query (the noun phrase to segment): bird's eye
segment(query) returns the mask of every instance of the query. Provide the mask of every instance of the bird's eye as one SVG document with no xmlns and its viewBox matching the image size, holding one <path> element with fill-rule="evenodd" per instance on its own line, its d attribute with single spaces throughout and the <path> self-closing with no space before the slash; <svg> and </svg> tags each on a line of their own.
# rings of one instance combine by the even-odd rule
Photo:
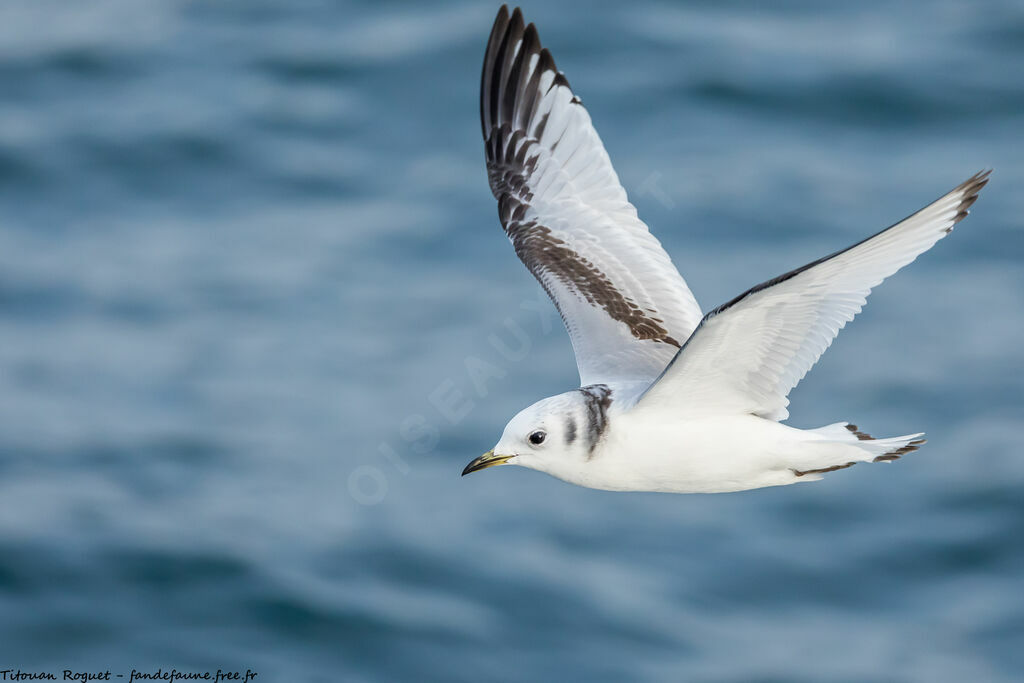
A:
<svg viewBox="0 0 1024 683">
<path fill-rule="evenodd" d="M 531 433 L 528 438 L 531 444 L 535 445 L 539 445 L 543 443 L 546 437 L 546 433 L 542 430 L 538 430 Z"/>
</svg>

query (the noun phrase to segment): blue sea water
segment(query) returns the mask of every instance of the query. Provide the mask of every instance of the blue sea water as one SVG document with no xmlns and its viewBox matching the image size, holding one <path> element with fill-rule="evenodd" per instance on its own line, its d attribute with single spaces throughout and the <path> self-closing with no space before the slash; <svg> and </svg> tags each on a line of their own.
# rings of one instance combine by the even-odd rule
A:
<svg viewBox="0 0 1024 683">
<path fill-rule="evenodd" d="M 985 166 L 996 170 L 971 215 L 950 238 L 883 285 L 792 396 L 792 424 L 806 428 L 846 419 L 879 436 L 926 430 L 928 446 L 895 464 L 851 468 L 818 483 L 711 497 L 588 491 L 515 467 L 459 478 L 466 462 L 493 445 L 515 411 L 577 382 L 570 344 L 556 316 L 501 234 L 484 171 L 476 101 L 481 57 L 497 4 L 488 2 L 354 2 L 242 0 L 4 0 L 0 16 L 0 670 L 146 672 L 252 670 L 269 681 L 1014 681 L 1024 679 L 1024 191 L 1024 4 L 1011 0 L 887 3 L 535 2 L 523 8 L 592 114 L 626 189 L 707 310 L 761 281 L 869 235 L 929 202 Z"/>
</svg>

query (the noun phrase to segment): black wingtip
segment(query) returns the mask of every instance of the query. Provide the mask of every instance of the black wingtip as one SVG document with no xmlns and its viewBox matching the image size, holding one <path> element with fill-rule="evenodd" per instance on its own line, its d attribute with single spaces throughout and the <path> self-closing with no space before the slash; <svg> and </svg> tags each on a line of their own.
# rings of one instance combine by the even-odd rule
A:
<svg viewBox="0 0 1024 683">
<path fill-rule="evenodd" d="M 962 192 L 962 198 L 960 203 L 957 208 L 957 213 L 953 221 L 953 225 L 964 219 L 969 213 L 969 209 L 977 200 L 980 191 L 988 182 L 992 169 L 985 169 L 977 173 L 970 178 L 959 185 L 956 189 Z M 954 228 L 951 226 L 945 231 L 948 233 Z"/>
<path fill-rule="evenodd" d="M 986 185 L 988 181 L 993 169 L 985 169 L 978 172 L 960 185 L 958 189 L 964 190 L 966 194 L 976 196 L 979 190 Z"/>
<path fill-rule="evenodd" d="M 522 32 L 522 43 L 525 47 L 524 50 L 531 54 L 540 49 L 541 43 L 541 34 L 537 33 L 537 28 L 531 21 Z M 536 45 L 538 47 L 531 47 Z"/>
<path fill-rule="evenodd" d="M 509 22 L 513 32 L 519 34 L 525 29 L 524 23 L 525 24 L 522 13 L 519 7 L 515 7 L 511 14 Z"/>
<path fill-rule="evenodd" d="M 503 34 L 509 21 L 509 12 L 507 4 L 503 4 L 499 9 L 492 25 L 492 39 L 496 34 L 499 36 Z"/>
</svg>

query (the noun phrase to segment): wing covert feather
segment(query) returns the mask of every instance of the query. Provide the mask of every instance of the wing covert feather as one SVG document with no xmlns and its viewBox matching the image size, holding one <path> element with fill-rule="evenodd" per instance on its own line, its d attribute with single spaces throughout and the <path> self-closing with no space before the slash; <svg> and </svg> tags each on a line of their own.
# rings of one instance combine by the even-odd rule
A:
<svg viewBox="0 0 1024 683">
<path fill-rule="evenodd" d="M 860 311 L 872 289 L 946 236 L 967 213 L 990 174 L 987 170 L 972 177 L 946 195 L 902 221 L 861 242 L 757 286 L 707 314 L 683 348 L 638 402 L 637 407 L 666 408 L 680 415 L 725 414 L 753 414 L 778 421 L 788 417 L 788 395 L 830 345 L 841 329 Z"/>
<path fill-rule="evenodd" d="M 693 295 L 659 243 L 630 204 L 585 108 L 540 42 L 534 24 L 525 25 L 518 9 L 510 14 L 504 5 L 496 18 L 486 50 L 482 74 L 480 110 L 490 186 L 498 202 L 500 220 L 519 258 L 546 290 L 561 315 L 572 340 L 582 384 L 626 380 L 654 380 L 700 321 L 701 313 Z"/>
</svg>

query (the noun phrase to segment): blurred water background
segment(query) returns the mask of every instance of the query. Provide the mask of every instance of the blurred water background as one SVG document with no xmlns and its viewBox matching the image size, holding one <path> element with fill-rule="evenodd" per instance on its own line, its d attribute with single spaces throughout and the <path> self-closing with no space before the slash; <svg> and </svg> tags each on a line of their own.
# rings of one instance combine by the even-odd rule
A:
<svg viewBox="0 0 1024 683">
<path fill-rule="evenodd" d="M 485 177 L 477 110 L 480 62 L 497 3 L 222 0 L 4 0 L 0 16 L 0 669 L 59 670 L 254 669 L 263 681 L 489 680 L 888 681 L 1014 681 L 1024 672 L 1024 355 L 1024 157 L 1024 5 L 1014 0 L 886 3 L 534 2 L 524 9 L 590 111 L 631 197 L 707 309 L 759 282 L 864 237 L 921 207 L 985 166 L 996 170 L 970 217 L 951 237 L 884 285 L 792 396 L 792 425 L 809 427 L 847 419 L 880 436 L 927 430 L 929 446 L 893 465 L 853 467 L 816 484 L 716 496 L 613 494 L 582 489 L 515 467 L 459 478 L 463 465 L 496 442 L 508 417 L 538 398 L 571 389 L 577 381 L 568 336 L 501 234 Z M 494 344 L 519 348 L 528 349 L 510 360 Z"/>
</svg>

